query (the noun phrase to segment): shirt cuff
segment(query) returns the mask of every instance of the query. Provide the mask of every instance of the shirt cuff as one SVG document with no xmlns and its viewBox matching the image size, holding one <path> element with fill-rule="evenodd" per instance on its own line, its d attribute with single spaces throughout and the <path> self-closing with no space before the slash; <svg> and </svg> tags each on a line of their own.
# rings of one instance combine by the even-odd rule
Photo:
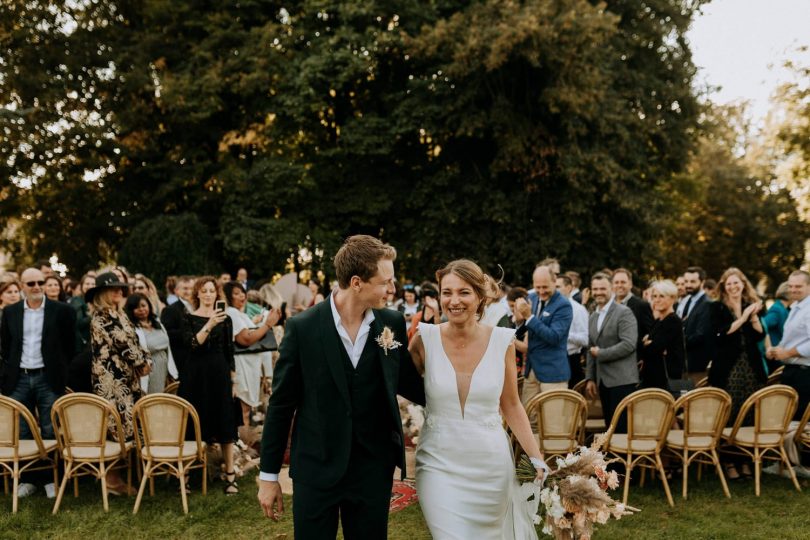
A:
<svg viewBox="0 0 810 540">
<path fill-rule="evenodd" d="M 808 343 L 803 343 L 797 346 L 796 349 L 799 354 L 800 357 L 805 358 L 810 358 L 810 342 L 806 342 Z"/>
<path fill-rule="evenodd" d="M 278 482 L 279 478 L 279 474 L 277 473 L 272 473 L 260 472 L 259 477 L 260 481 L 265 481 Z"/>
<path fill-rule="evenodd" d="M 533 313 L 529 318 L 524 321 L 524 324 L 528 324 L 535 316 Z"/>
</svg>

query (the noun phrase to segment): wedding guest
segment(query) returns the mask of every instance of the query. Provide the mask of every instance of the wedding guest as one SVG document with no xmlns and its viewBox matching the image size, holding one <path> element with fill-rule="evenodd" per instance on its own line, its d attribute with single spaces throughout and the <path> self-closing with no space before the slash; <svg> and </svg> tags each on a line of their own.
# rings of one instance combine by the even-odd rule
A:
<svg viewBox="0 0 810 540">
<path fill-rule="evenodd" d="M 20 301 L 21 298 L 19 281 L 9 280 L 0 281 L 0 314 L 3 308 L 16 303 Z"/>
<path fill-rule="evenodd" d="M 571 293 L 570 298 L 584 306 L 588 303 L 583 300 L 583 292 L 580 288 L 582 283 L 581 277 L 579 273 L 575 271 L 568 271 L 564 274 L 571 279 L 573 288 Z"/>
<path fill-rule="evenodd" d="M 163 326 L 168 334 L 173 357 L 181 376 L 184 370 L 183 366 L 190 352 L 184 346 L 185 341 L 183 335 L 183 319 L 186 313 L 193 311 L 192 301 L 194 278 L 190 276 L 181 276 L 175 282 L 174 291 L 177 296 L 177 301 L 169 305 L 161 312 L 160 319 Z"/>
<path fill-rule="evenodd" d="M 437 286 L 430 282 L 423 282 L 420 287 L 420 297 L 422 308 L 411 318 L 411 326 L 407 333 L 409 342 L 416 333 L 420 322 L 424 322 L 428 324 L 437 324 L 441 323 L 441 313 L 438 301 L 439 294 Z"/>
<path fill-rule="evenodd" d="M 235 474 L 233 446 L 237 438 L 237 419 L 235 415 L 232 385 L 235 374 L 234 348 L 232 323 L 225 310 L 216 309 L 216 302 L 224 299 L 217 279 L 213 276 L 202 276 L 195 281 L 192 291 L 193 311 L 183 315 L 183 342 L 194 361 L 185 362 L 181 367 L 179 395 L 189 401 L 199 413 L 202 437 L 208 444 L 219 443 L 221 447 L 226 468 L 224 493 L 229 496 L 239 492 Z"/>
<path fill-rule="evenodd" d="M 262 341 L 281 317 L 281 309 L 272 309 L 251 319 L 244 311 L 247 298 L 246 292 L 240 283 L 234 281 L 226 284 L 223 288 L 224 295 L 229 307 L 226 312 L 232 323 L 233 342 L 241 348 L 248 348 Z M 235 354 L 235 395 L 241 401 L 242 419 L 242 425 L 250 426 L 250 413 L 252 408 L 258 407 L 261 403 L 262 366 L 269 360 L 272 364 L 272 352 L 268 350 L 251 353 Z"/>
<path fill-rule="evenodd" d="M 589 341 L 588 328 L 588 313 L 586 308 L 571 298 L 574 289 L 572 279 L 566 274 L 557 276 L 556 284 L 557 289 L 571 304 L 573 312 L 573 317 L 567 340 L 567 349 L 569 365 L 571 372 L 571 377 L 568 384 L 569 388 L 573 388 L 578 383 L 584 379 L 584 359 L 583 352 Z"/>
<path fill-rule="evenodd" d="M 62 280 L 57 275 L 53 274 L 45 278 L 44 294 L 50 301 L 66 303 L 67 298 L 63 289 Z"/>
<path fill-rule="evenodd" d="M 710 313 L 710 305 L 713 301 L 704 293 L 703 284 L 706 279 L 706 273 L 701 267 L 693 266 L 688 268 L 684 274 L 685 289 L 687 296 L 683 298 L 678 307 L 680 311 L 678 314 L 683 321 L 686 346 L 686 366 L 689 378 L 696 383 L 706 376 L 709 363 L 712 359 L 712 349 L 711 345 L 713 330 Z"/>
<path fill-rule="evenodd" d="M 649 303 L 633 294 L 632 290 L 633 286 L 633 277 L 631 272 L 624 268 L 618 268 L 614 270 L 612 278 L 612 284 L 615 301 L 630 308 L 633 313 L 638 325 L 638 331 L 639 341 L 637 345 L 637 350 L 641 349 L 641 339 L 648 334 L 653 324 L 653 314 Z"/>
<path fill-rule="evenodd" d="M 518 323 L 517 319 L 518 315 L 515 312 L 515 304 L 519 298 L 528 303 L 529 291 L 522 287 L 511 287 L 507 296 L 507 302 L 511 313 L 513 313 L 512 320 L 512 328 L 516 328 L 515 337 L 516 359 L 518 370 L 518 375 L 521 376 L 525 368 L 525 359 L 528 348 L 528 327 L 524 324 Z"/>
<path fill-rule="evenodd" d="M 317 277 L 312 277 L 308 282 L 308 287 L 312 295 L 312 300 L 308 307 L 311 307 L 325 300 L 325 298 L 322 285 Z"/>
<path fill-rule="evenodd" d="M 238 269 L 236 277 L 236 281 L 240 283 L 246 291 L 250 290 L 253 285 L 253 281 L 248 279 L 248 270 L 242 267 Z"/>
<path fill-rule="evenodd" d="M 681 306 L 683 301 L 687 294 L 685 287 L 685 280 L 683 275 L 681 275 L 676 278 L 675 282 L 678 292 L 678 299 L 675 306 Z M 680 310 L 675 310 L 677 315 L 681 316 Z"/>
<path fill-rule="evenodd" d="M 591 282 L 591 289 L 597 308 L 589 317 L 589 344 L 586 367 L 586 393 L 590 399 L 595 399 L 598 393 L 603 408 L 605 420 L 609 425 L 616 409 L 622 400 L 636 390 L 639 380 L 636 346 L 638 325 L 630 309 L 614 301 L 612 293 L 611 277 L 601 271 L 593 276 Z M 617 433 L 627 433 L 626 414 L 617 420 Z"/>
<path fill-rule="evenodd" d="M 55 439 L 51 419 L 51 408 L 56 399 L 65 392 L 65 368 L 73 354 L 75 317 L 72 309 L 65 304 L 47 299 L 44 294 L 45 276 L 35 268 L 27 268 L 21 275 L 22 290 L 25 300 L 5 304 L 9 287 L 3 293 L 4 301 L 0 326 L 0 393 L 22 403 L 33 413 L 38 413 L 41 436 L 45 439 Z M 18 487 L 17 496 L 24 497 L 35 492 L 35 478 L 24 480 Z M 20 419 L 19 439 L 32 439 L 33 435 L 27 423 Z M 56 493 L 51 479 L 44 482 L 47 497 L 52 498 Z"/>
<path fill-rule="evenodd" d="M 406 330 L 409 330 L 411 326 L 411 321 L 413 317 L 422 307 L 418 300 L 414 284 L 406 284 L 403 288 L 403 300 L 398 309 L 404 316 L 406 323 Z"/>
<path fill-rule="evenodd" d="M 147 297 L 155 313 L 159 318 L 161 312 L 166 307 L 160 298 L 157 289 L 152 280 L 142 274 L 139 273 L 134 275 L 133 286 L 133 291 Z"/>
<path fill-rule="evenodd" d="M 798 392 L 799 400 L 794 420 L 799 420 L 810 402 L 810 273 L 800 270 L 791 273 L 787 282 L 790 298 L 793 302 L 789 317 L 785 324 L 782 339 L 779 344 L 768 351 L 769 358 L 784 363 L 785 367 L 781 380 L 782 383 L 792 387 Z"/>
<path fill-rule="evenodd" d="M 567 347 L 568 336 L 573 319 L 573 309 L 570 302 L 556 290 L 556 274 L 551 266 L 538 266 L 533 273 L 533 289 L 529 294 L 528 301 L 518 299 L 515 303 L 515 321 L 528 327 L 528 349 L 524 371 L 524 380 L 521 397 L 524 406 L 535 396 L 542 392 L 567 388 L 571 373 L 568 360 Z"/>
<path fill-rule="evenodd" d="M 768 335 L 770 336 L 771 346 L 777 346 L 781 342 L 785 324 L 789 316 L 789 308 L 791 305 L 791 301 L 789 293 L 789 286 L 788 282 L 783 282 L 778 287 L 775 294 L 773 303 L 765 315 L 761 317 L 762 322 L 765 326 Z"/>
<path fill-rule="evenodd" d="M 167 277 L 164 285 L 166 292 L 166 305 L 170 306 L 179 300 L 178 296 L 175 293 L 175 289 L 177 282 L 177 276 L 171 275 Z"/>
<path fill-rule="evenodd" d="M 489 326 L 505 327 L 507 328 L 511 327 L 511 314 L 509 310 L 508 301 L 500 302 L 501 291 L 500 284 L 494 281 L 490 280 L 488 284 L 487 296 L 484 300 L 485 304 L 484 313 L 479 322 L 482 324 Z"/>
<path fill-rule="evenodd" d="M 54 271 L 49 260 L 45 259 L 40 259 L 35 265 L 45 277 L 47 277 L 54 274 Z"/>
<path fill-rule="evenodd" d="M 141 348 L 149 352 L 152 368 L 148 376 L 145 387 L 142 378 L 141 385 L 147 394 L 161 393 L 165 389 L 169 375 L 176 379 L 178 375 L 172 356 L 168 334 L 161 324 L 153 309 L 149 298 L 139 293 L 134 293 L 128 296 L 125 305 L 125 311 L 135 329 Z"/>
<path fill-rule="evenodd" d="M 133 405 L 143 394 L 139 378 L 149 374 L 151 366 L 149 353 L 141 347 L 134 327 L 123 310 L 124 290 L 130 287 L 113 272 L 104 272 L 97 276 L 96 285 L 85 293 L 85 300 L 92 305 L 91 337 L 92 363 L 91 379 L 94 393 L 110 402 L 120 415 L 125 439 L 130 440 L 134 437 L 132 414 Z M 107 475 L 107 491 L 115 495 L 126 494 L 128 490 L 118 471 L 109 471 Z M 118 436 L 114 425 L 110 425 L 108 435 L 114 441 Z M 133 488 L 129 494 L 134 494 Z"/>
<path fill-rule="evenodd" d="M 765 335 L 759 316 L 762 305 L 752 284 L 740 270 L 732 267 L 726 270 L 721 277 L 717 287 L 719 296 L 718 301 L 709 304 L 714 343 L 714 356 L 708 376 L 710 385 L 724 389 L 731 395 L 732 405 L 728 426 L 733 425 L 743 403 L 750 395 L 764 386 L 767 376 L 763 359 L 757 344 Z M 741 460 L 730 460 L 727 464 L 727 476 L 732 480 L 740 477 L 734 464 L 740 464 Z M 741 473 L 746 476 L 750 476 L 750 468 L 746 462 Z M 745 420 L 745 425 L 753 425 L 753 416 Z"/>
<path fill-rule="evenodd" d="M 672 308 L 677 300 L 677 286 L 670 280 L 654 281 L 651 287 L 652 308 L 654 316 L 654 321 L 649 333 L 643 337 L 639 357 L 642 363 L 641 372 L 642 388 L 657 388 L 668 390 L 668 379 L 682 379 L 684 368 L 685 348 L 682 322 Z"/>
<path fill-rule="evenodd" d="M 74 309 L 76 313 L 76 317 L 77 353 L 86 350 L 89 346 L 91 317 L 89 312 L 88 305 L 84 297 L 85 293 L 95 286 L 95 272 L 88 272 L 82 276 L 76 288 L 79 293 L 71 297 L 68 302 Z"/>
<path fill-rule="evenodd" d="M 222 272 L 219 277 L 219 280 L 220 286 L 224 287 L 227 283 L 231 282 L 232 280 L 231 274 L 228 272 Z"/>
<path fill-rule="evenodd" d="M 714 279 L 709 278 L 704 281 L 703 288 L 708 298 L 714 301 L 718 300 L 719 296 L 717 288 L 718 284 Z"/>
<path fill-rule="evenodd" d="M 273 330 L 278 344 L 280 347 L 285 331 L 285 326 L 287 319 L 290 315 L 287 304 L 282 296 L 272 284 L 266 283 L 259 288 L 259 293 L 262 305 L 269 310 L 278 310 L 280 314 L 280 318 L 276 323 Z M 269 357 L 263 357 L 263 372 L 265 379 L 272 379 L 274 368 L 274 359 L 278 357 L 278 351 Z"/>
</svg>

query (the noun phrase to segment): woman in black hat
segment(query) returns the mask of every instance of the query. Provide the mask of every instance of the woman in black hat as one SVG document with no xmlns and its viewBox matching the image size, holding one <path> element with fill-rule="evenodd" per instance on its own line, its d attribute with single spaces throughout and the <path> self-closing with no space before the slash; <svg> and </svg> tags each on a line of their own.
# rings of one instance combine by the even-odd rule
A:
<svg viewBox="0 0 810 540">
<path fill-rule="evenodd" d="M 150 372 L 150 360 L 149 353 L 141 348 L 135 329 L 121 307 L 127 285 L 110 271 L 96 276 L 96 285 L 85 293 L 85 301 L 93 306 L 90 337 L 92 356 L 92 384 L 94 393 L 107 400 L 116 408 L 121 417 L 125 437 L 130 440 L 133 436 L 132 411 L 134 404 L 142 395 L 140 377 Z M 117 471 L 107 472 L 107 488 L 109 493 L 119 495 L 127 492 L 127 486 Z M 111 426 L 109 434 L 112 439 L 116 440 L 115 428 Z M 134 489 L 130 488 L 130 494 L 134 494 Z"/>
</svg>

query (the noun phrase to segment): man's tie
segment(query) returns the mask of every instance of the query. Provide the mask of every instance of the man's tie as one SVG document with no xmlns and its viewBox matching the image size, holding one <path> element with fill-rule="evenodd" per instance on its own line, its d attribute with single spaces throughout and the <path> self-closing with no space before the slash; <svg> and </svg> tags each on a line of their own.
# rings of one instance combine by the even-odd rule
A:
<svg viewBox="0 0 810 540">
<path fill-rule="evenodd" d="M 536 317 L 540 318 L 541 317 L 544 310 L 545 305 L 545 301 L 539 301 L 538 303 L 538 307 L 536 315 Z"/>
<path fill-rule="evenodd" d="M 689 311 L 694 295 L 690 295 L 689 297 L 682 313 L 682 319 L 685 320 L 688 316 Z"/>
</svg>

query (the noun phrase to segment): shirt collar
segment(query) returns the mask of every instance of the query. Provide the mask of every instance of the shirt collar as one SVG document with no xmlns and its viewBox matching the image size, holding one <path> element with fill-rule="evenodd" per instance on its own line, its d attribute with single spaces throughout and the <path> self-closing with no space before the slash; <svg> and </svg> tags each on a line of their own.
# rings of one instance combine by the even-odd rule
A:
<svg viewBox="0 0 810 540">
<path fill-rule="evenodd" d="M 24 306 L 24 311 L 37 311 L 37 312 L 43 309 L 47 300 L 45 297 L 42 302 L 38 308 L 34 308 L 30 307 L 28 303 L 28 299 L 25 299 L 23 304 Z"/>
<path fill-rule="evenodd" d="M 336 291 L 330 295 L 330 306 L 335 324 L 335 326 L 339 328 L 343 328 L 340 315 L 338 311 L 334 300 L 336 293 Z M 375 317 L 372 309 L 369 308 L 366 312 L 363 320 L 361 324 L 361 329 L 366 326 L 370 326 L 370 325 L 375 319 Z"/>
<path fill-rule="evenodd" d="M 613 303 L 615 298 L 616 297 L 612 296 L 611 297 L 604 307 L 600 309 L 597 310 L 600 314 L 607 311 Z"/>
<path fill-rule="evenodd" d="M 810 295 L 807 295 L 802 301 L 794 303 L 791 307 L 791 310 L 803 309 L 809 306 L 810 304 Z"/>
</svg>

